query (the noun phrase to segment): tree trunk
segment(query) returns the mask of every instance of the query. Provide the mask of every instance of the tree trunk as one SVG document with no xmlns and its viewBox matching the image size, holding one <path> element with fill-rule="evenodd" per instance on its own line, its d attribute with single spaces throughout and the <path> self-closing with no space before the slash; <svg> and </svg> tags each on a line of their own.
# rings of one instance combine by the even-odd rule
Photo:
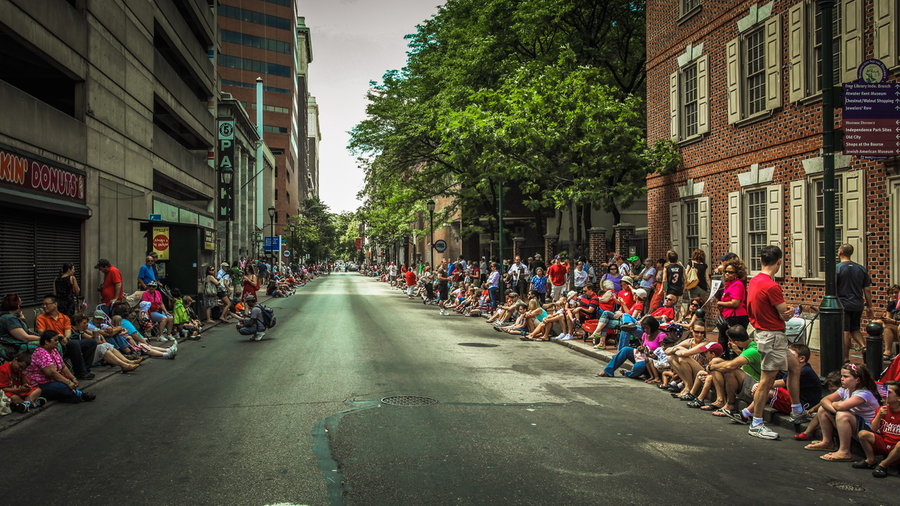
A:
<svg viewBox="0 0 900 506">
<path fill-rule="evenodd" d="M 575 222 L 576 226 L 576 247 L 577 255 L 580 256 L 583 254 L 583 232 L 582 227 L 583 209 L 583 205 L 577 205 L 575 210 L 576 212 L 576 218 Z"/>
</svg>

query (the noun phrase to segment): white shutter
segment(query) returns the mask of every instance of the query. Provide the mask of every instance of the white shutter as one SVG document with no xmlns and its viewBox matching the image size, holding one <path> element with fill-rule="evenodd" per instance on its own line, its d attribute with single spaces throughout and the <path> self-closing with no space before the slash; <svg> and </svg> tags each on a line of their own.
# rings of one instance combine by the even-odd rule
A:
<svg viewBox="0 0 900 506">
<path fill-rule="evenodd" d="M 784 249 L 783 188 L 781 184 L 766 186 L 767 210 L 767 244 L 777 246 L 784 250 Z M 783 276 L 783 266 L 777 274 L 778 278 Z"/>
<path fill-rule="evenodd" d="M 874 57 L 881 60 L 889 69 L 897 66 L 900 61 L 898 53 L 897 32 L 897 18 L 898 14 L 897 7 L 897 0 L 874 0 L 874 23 L 875 27 L 874 42 Z"/>
<path fill-rule="evenodd" d="M 766 21 L 765 28 L 765 54 L 766 76 L 766 109 L 771 110 L 781 107 L 782 103 L 782 81 L 781 77 L 782 41 L 781 14 L 776 14 Z"/>
<path fill-rule="evenodd" d="M 711 245 L 711 226 L 710 197 L 704 196 L 698 198 L 698 220 L 699 248 L 705 252 L 708 258 L 712 258 Z"/>
<path fill-rule="evenodd" d="M 864 31 L 863 26 L 864 19 L 863 6 L 863 0 L 843 0 L 840 4 L 842 9 L 841 16 L 842 33 L 841 46 L 841 82 L 851 82 L 857 80 L 857 69 L 863 60 Z"/>
<path fill-rule="evenodd" d="M 864 170 L 849 171 L 843 175 L 843 242 L 850 244 L 854 247 L 853 261 L 865 266 L 866 257 L 864 192 L 865 188 Z"/>
<path fill-rule="evenodd" d="M 697 77 L 698 116 L 698 134 L 704 134 L 709 132 L 709 90 L 708 67 L 708 55 L 703 55 L 696 61 Z"/>
<path fill-rule="evenodd" d="M 736 254 L 742 257 L 744 256 L 741 249 L 741 192 L 736 191 L 728 193 L 728 251 Z"/>
<path fill-rule="evenodd" d="M 788 19 L 789 29 L 788 43 L 789 47 L 789 98 L 792 103 L 805 97 L 806 91 L 806 74 L 805 65 L 806 33 L 805 2 L 801 1 L 789 9 Z"/>
<path fill-rule="evenodd" d="M 806 179 L 790 183 L 790 239 L 791 275 L 795 278 L 805 278 L 809 275 L 807 270 L 808 262 L 807 237 L 808 215 L 807 211 L 808 207 L 807 199 L 808 185 Z"/>
<path fill-rule="evenodd" d="M 678 85 L 679 72 L 675 71 L 670 76 L 670 137 L 672 141 L 679 141 L 679 89 Z"/>
<path fill-rule="evenodd" d="M 681 217 L 682 213 L 682 205 L 680 201 L 670 203 L 670 210 L 669 214 L 670 222 L 670 235 L 671 249 L 681 256 L 682 252 L 680 250 L 682 243 L 682 221 Z"/>
<path fill-rule="evenodd" d="M 733 124 L 741 119 L 740 110 L 740 87 L 741 75 L 740 77 L 739 39 L 736 38 L 728 42 L 726 49 L 726 56 L 727 66 L 726 70 L 727 90 L 727 109 L 728 123 Z"/>
</svg>

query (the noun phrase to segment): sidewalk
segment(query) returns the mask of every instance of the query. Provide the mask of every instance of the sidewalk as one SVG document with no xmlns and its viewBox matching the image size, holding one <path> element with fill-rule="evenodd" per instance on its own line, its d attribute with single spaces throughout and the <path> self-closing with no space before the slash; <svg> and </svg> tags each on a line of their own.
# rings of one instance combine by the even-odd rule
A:
<svg viewBox="0 0 900 506">
<path fill-rule="evenodd" d="M 38 414 L 43 413 L 59 404 L 58 402 L 49 402 L 45 407 L 23 414 L 14 412 L 8 415 L 0 417 L 0 433 Z M 92 367 L 95 378 L 91 380 L 79 381 L 82 390 L 89 390 L 94 386 L 113 377 L 120 375 L 121 373 L 118 367 L 106 365 Z M 212 329 L 224 324 L 218 320 L 214 323 L 210 324 L 204 324 L 201 333 L 202 335 Z M 260 296 L 257 291 L 257 299 L 261 304 L 274 298 L 266 295 L 264 290 L 260 290 L 264 294 Z M 141 369 L 154 361 L 146 360 L 141 365 Z M 191 339 L 185 338 L 179 338 L 178 343 L 180 344 Z"/>
</svg>

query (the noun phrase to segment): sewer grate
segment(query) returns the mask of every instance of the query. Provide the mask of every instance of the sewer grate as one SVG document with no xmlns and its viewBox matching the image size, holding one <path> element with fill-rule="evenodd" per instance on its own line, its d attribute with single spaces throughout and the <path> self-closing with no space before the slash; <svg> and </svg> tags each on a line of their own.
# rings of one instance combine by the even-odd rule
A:
<svg viewBox="0 0 900 506">
<path fill-rule="evenodd" d="M 864 492 L 865 488 L 858 484 L 849 482 L 845 482 L 836 480 L 827 481 L 827 485 L 842 491 L 851 492 Z"/>
<path fill-rule="evenodd" d="M 461 346 L 476 347 L 495 347 L 500 346 L 496 344 L 480 343 L 459 343 L 457 344 Z"/>
<path fill-rule="evenodd" d="M 437 404 L 438 400 L 427 397 L 403 395 L 401 396 L 392 396 L 381 399 L 381 403 L 396 406 L 420 406 Z"/>
</svg>

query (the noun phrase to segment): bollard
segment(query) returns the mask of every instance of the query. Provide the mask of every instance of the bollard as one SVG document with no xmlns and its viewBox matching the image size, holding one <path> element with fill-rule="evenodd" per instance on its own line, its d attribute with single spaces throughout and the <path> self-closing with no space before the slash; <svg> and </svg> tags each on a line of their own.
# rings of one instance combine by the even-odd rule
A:
<svg viewBox="0 0 900 506">
<path fill-rule="evenodd" d="M 868 336 L 866 340 L 867 344 L 865 356 L 865 363 L 867 368 L 870 372 L 875 380 L 880 379 L 883 368 L 883 360 L 882 356 L 883 344 L 883 340 L 882 335 L 884 330 L 882 325 L 875 322 L 867 324 L 866 329 Z"/>
</svg>

